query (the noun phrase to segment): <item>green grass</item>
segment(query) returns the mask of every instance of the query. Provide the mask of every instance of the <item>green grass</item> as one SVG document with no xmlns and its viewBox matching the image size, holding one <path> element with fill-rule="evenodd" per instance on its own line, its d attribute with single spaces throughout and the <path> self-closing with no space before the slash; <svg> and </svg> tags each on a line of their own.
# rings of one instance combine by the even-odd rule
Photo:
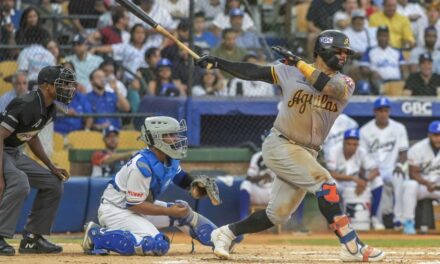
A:
<svg viewBox="0 0 440 264">
<path fill-rule="evenodd" d="M 406 239 L 391 239 L 383 238 L 381 239 L 363 239 L 363 242 L 369 245 L 373 245 L 376 247 L 440 247 L 440 239 L 425 238 L 421 238 L 412 240 Z M 325 246 L 335 246 L 339 245 L 337 239 L 315 238 L 310 239 L 303 239 L 305 240 L 297 239 L 290 239 L 270 240 L 270 244 L 284 244 L 299 245 L 306 246 L 304 245 Z"/>
</svg>

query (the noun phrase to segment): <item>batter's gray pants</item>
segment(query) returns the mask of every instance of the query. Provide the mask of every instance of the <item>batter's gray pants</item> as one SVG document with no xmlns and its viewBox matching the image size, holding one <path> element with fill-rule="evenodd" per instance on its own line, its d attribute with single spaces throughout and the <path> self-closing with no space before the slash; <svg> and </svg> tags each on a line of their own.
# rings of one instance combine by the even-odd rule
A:
<svg viewBox="0 0 440 264">
<path fill-rule="evenodd" d="M 8 238 L 12 238 L 14 234 L 16 226 L 21 210 L 23 202 L 29 193 L 31 187 L 38 189 L 37 195 L 34 201 L 32 209 L 27 221 L 25 228 L 28 231 L 35 234 L 46 235 L 50 234 L 55 217 L 63 192 L 63 185 L 61 181 L 48 170 L 22 153 L 19 149 L 15 148 L 5 147 L 3 155 L 3 173 L 6 185 L 2 200 L 0 204 L 0 236 Z"/>
</svg>

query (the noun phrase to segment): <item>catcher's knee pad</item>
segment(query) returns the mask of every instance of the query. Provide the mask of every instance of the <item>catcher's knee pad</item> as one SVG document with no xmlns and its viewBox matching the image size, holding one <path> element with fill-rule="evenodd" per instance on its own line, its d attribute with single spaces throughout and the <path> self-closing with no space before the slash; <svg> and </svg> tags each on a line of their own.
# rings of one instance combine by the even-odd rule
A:
<svg viewBox="0 0 440 264">
<path fill-rule="evenodd" d="M 168 237 L 162 233 L 158 233 L 154 238 L 154 247 L 152 251 L 155 255 L 160 256 L 164 255 L 169 251 L 170 245 L 170 241 Z"/>
<path fill-rule="evenodd" d="M 217 226 L 204 216 L 197 213 L 194 213 L 194 219 L 190 225 L 189 224 L 190 230 L 190 236 L 198 241 L 202 244 L 208 246 L 213 246 L 212 242 L 211 241 L 211 234 L 213 230 L 217 228 Z"/>
<path fill-rule="evenodd" d="M 93 237 L 94 249 L 103 249 L 116 252 L 122 255 L 131 255 L 135 254 L 135 247 L 137 243 L 135 237 L 130 231 L 114 230 L 110 231 L 104 230 L 97 234 Z"/>
<path fill-rule="evenodd" d="M 326 183 L 328 182 L 322 184 L 321 189 L 316 192 L 316 194 L 318 201 L 319 208 L 321 212 L 327 220 L 329 224 L 334 223 L 334 216 L 342 215 L 342 211 L 339 203 L 340 199 L 335 183 Z"/>
</svg>

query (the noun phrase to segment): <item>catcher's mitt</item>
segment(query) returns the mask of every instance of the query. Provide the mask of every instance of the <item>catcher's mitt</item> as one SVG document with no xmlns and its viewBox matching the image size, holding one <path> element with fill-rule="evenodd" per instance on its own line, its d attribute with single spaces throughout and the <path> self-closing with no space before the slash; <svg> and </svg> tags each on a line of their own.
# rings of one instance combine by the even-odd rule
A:
<svg viewBox="0 0 440 264">
<path fill-rule="evenodd" d="M 192 182 L 190 186 L 190 190 L 189 191 L 192 197 L 196 198 L 194 199 L 199 199 L 206 195 L 208 195 L 209 199 L 210 199 L 212 204 L 214 205 L 218 205 L 222 202 L 219 194 L 219 190 L 217 185 L 215 182 L 215 180 L 207 176 L 202 175 L 195 178 Z"/>
</svg>

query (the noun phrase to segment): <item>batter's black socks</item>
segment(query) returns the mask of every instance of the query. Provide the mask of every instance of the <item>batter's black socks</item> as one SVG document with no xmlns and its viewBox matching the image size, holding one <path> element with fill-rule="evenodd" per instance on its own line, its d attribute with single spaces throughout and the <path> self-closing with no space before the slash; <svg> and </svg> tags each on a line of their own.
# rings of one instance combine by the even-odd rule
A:
<svg viewBox="0 0 440 264">
<path fill-rule="evenodd" d="M 252 214 L 246 218 L 238 222 L 229 225 L 229 229 L 233 232 L 235 236 L 239 236 L 244 234 L 261 232 L 262 231 L 266 230 L 274 226 L 275 225 L 271 222 L 266 213 L 266 210 L 261 210 Z"/>
</svg>

